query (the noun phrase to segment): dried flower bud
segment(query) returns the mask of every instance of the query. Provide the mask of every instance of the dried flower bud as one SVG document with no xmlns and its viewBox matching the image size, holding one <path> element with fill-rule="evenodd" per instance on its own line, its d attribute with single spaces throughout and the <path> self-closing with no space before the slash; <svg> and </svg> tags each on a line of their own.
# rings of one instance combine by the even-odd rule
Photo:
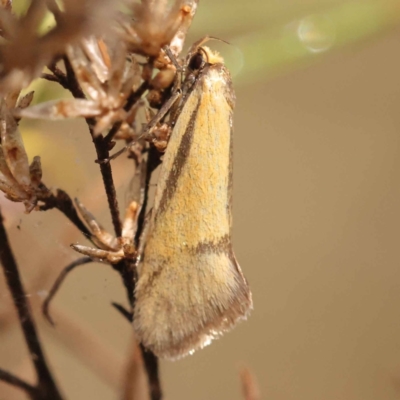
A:
<svg viewBox="0 0 400 400">
<path fill-rule="evenodd" d="M 9 7 L 0 9 L 0 32 L 8 41 L 0 46 L 0 90 L 4 93 L 27 86 L 31 80 L 40 75 L 44 66 L 50 62 L 56 55 L 64 52 L 66 46 L 92 34 L 103 33 L 107 29 L 109 18 L 113 16 L 116 11 L 116 3 L 111 0 L 69 0 L 64 2 L 64 11 L 59 10 L 57 5 L 54 1 L 36 0 L 31 2 L 26 14 L 18 18 L 13 15 Z M 53 12 L 56 22 L 55 27 L 45 34 L 38 34 L 38 29 L 46 15 L 48 8 Z"/>
<path fill-rule="evenodd" d="M 151 85 L 153 89 L 165 89 L 169 87 L 173 82 L 176 74 L 176 72 L 175 68 L 166 68 L 157 73 L 157 74 L 153 79 L 151 82 Z"/>
<path fill-rule="evenodd" d="M 150 90 L 147 95 L 147 99 L 149 103 L 150 107 L 155 108 L 160 108 L 161 104 L 162 105 L 164 98 L 160 90 L 158 90 L 152 89 L 154 90 Z"/>
<path fill-rule="evenodd" d="M 0 152 L 0 190 L 3 191 L 10 200 L 18 202 L 23 202 L 26 208 L 26 212 L 30 212 L 35 207 L 39 197 L 47 195 L 47 189 L 41 184 L 42 173 L 40 157 L 36 156 L 30 166 L 28 162 L 28 159 L 20 133 L 16 122 L 11 113 L 7 108 L 5 99 L 0 99 L 0 135 L 1 139 Z"/>
<path fill-rule="evenodd" d="M 194 15 L 197 7 L 198 0 L 178 0 L 173 2 L 144 0 L 141 4 L 133 4 L 132 6 L 134 17 L 134 21 L 132 25 L 127 21 L 122 22 L 122 27 L 124 28 L 127 41 L 130 43 L 130 50 L 137 53 L 154 57 L 158 57 L 162 48 L 166 45 L 173 43 L 174 55 L 179 54 L 182 48 L 185 37 Z"/>
</svg>

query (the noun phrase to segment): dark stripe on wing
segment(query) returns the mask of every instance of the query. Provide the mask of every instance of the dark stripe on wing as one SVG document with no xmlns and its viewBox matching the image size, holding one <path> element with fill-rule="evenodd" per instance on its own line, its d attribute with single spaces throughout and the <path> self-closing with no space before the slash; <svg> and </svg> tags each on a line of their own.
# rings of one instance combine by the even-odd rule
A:
<svg viewBox="0 0 400 400">
<path fill-rule="evenodd" d="M 196 107 L 191 116 L 186 130 L 182 137 L 177 153 L 176 157 L 174 161 L 170 172 L 166 181 L 165 189 L 161 198 L 156 218 L 165 211 L 167 207 L 170 200 L 174 194 L 176 190 L 179 177 L 184 166 L 189 156 L 190 151 L 194 132 L 194 128 L 198 112 L 199 107 Z"/>
</svg>

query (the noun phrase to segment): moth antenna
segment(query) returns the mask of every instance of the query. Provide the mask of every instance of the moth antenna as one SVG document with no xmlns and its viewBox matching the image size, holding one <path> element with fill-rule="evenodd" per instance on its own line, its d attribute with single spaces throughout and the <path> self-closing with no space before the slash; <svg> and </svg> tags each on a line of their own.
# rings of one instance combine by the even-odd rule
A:
<svg viewBox="0 0 400 400">
<path fill-rule="evenodd" d="M 226 44 L 231 45 L 231 43 L 219 38 L 207 35 L 207 36 L 204 37 L 200 39 L 194 43 L 192 45 L 189 49 L 188 53 L 186 57 L 186 61 L 185 64 L 187 64 L 190 59 L 193 55 L 199 48 L 200 47 L 206 43 L 211 40 L 216 40 L 222 42 Z"/>
</svg>

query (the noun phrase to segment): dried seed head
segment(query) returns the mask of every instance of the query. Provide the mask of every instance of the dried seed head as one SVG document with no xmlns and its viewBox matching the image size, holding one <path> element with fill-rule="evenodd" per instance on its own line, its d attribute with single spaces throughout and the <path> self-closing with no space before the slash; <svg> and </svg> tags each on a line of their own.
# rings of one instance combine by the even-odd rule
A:
<svg viewBox="0 0 400 400">
<path fill-rule="evenodd" d="M 113 18 L 116 5 L 112 0 L 69 0 L 64 2 L 64 11 L 59 10 L 55 2 L 40 0 L 36 0 L 31 2 L 26 14 L 19 18 L 14 17 L 9 7 L 0 8 L 0 34 L 8 41 L 0 46 L 0 90 L 5 93 L 11 90 L 20 89 L 28 85 L 30 81 L 40 74 L 44 66 L 52 60 L 54 56 L 64 52 L 66 46 L 92 34 L 104 33 L 109 25 L 109 20 Z M 55 15 L 56 26 L 44 35 L 38 33 L 40 25 L 43 21 L 49 9 Z"/>
<path fill-rule="evenodd" d="M 173 49 L 174 54 L 177 55 L 181 52 L 186 33 L 190 25 L 197 7 L 198 0 L 182 0 L 170 1 L 162 0 L 156 1 L 152 0 L 148 0 L 138 4 L 133 4 L 132 8 L 134 16 L 134 21 L 131 25 L 127 20 L 122 23 L 122 27 L 124 28 L 127 40 L 130 44 L 130 50 L 137 53 L 154 57 L 158 57 L 162 48 L 166 45 L 171 45 Z"/>
<path fill-rule="evenodd" d="M 175 77 L 176 73 L 176 72 L 175 68 L 165 68 L 156 75 L 151 82 L 151 86 L 155 89 L 165 89 L 169 87 L 172 83 Z"/>
<path fill-rule="evenodd" d="M 84 206 L 78 199 L 75 199 L 75 204 L 79 212 L 89 227 L 92 235 L 91 237 L 97 248 L 74 244 L 70 246 L 80 253 L 102 262 L 115 264 L 126 258 L 130 259 L 135 258 L 137 254 L 133 239 L 136 230 L 137 218 L 140 208 L 136 201 L 131 202 L 127 209 L 123 225 L 122 236 L 117 238 L 108 232 L 99 224 L 95 218 Z"/>
<path fill-rule="evenodd" d="M 16 121 L 8 108 L 4 99 L 0 99 L 0 135 L 1 139 L 0 152 L 0 188 L 10 200 L 18 202 L 23 202 L 26 208 L 26 212 L 30 212 L 36 205 L 39 197 L 47 195 L 47 190 L 41 183 L 42 172 L 40 159 L 37 155 L 30 166 L 28 162 L 28 157 Z"/>
<path fill-rule="evenodd" d="M 129 116 L 124 108 L 127 98 L 131 94 L 133 86 L 140 80 L 140 72 L 136 61 L 129 56 L 124 43 L 113 40 L 108 46 L 101 40 L 89 38 L 81 45 L 67 46 L 67 54 L 76 78 L 87 98 L 64 99 L 42 103 L 22 110 L 18 109 L 14 113 L 19 117 L 57 119 L 81 117 L 96 119 L 96 124 L 93 129 L 94 135 L 98 135 L 113 125 L 116 121 L 123 121 Z"/>
</svg>

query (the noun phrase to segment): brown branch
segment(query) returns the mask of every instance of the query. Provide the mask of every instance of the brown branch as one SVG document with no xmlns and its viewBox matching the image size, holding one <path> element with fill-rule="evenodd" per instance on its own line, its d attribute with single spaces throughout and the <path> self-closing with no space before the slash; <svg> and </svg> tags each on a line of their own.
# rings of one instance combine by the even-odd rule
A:
<svg viewBox="0 0 400 400">
<path fill-rule="evenodd" d="M 58 83 L 62 84 L 61 83 L 58 77 L 52 74 L 46 73 L 42 73 L 41 78 L 49 81 Z"/>
<path fill-rule="evenodd" d="M 121 237 L 122 233 L 122 225 L 113 177 L 110 163 L 105 163 L 99 162 L 100 170 L 102 177 L 114 229 L 116 237 Z M 120 273 L 125 287 L 127 291 L 129 301 L 132 307 L 134 296 L 134 272 L 135 266 L 131 260 L 125 260 L 112 267 Z M 95 136 L 93 130 L 95 123 L 94 118 L 87 118 L 86 121 L 96 150 L 97 158 L 100 161 L 109 158 L 109 144 L 102 135 Z M 68 88 L 75 98 L 86 98 L 77 80 L 72 67 L 67 57 L 63 58 L 66 70 L 66 75 L 68 83 Z M 131 101 L 137 101 L 136 97 L 132 97 Z M 141 90 L 146 91 L 144 85 Z"/>
<path fill-rule="evenodd" d="M 113 269 L 115 269 L 120 275 L 127 293 L 128 300 L 131 308 L 133 311 L 134 297 L 134 291 L 136 279 L 135 274 L 136 269 L 135 260 L 125 259 L 114 265 L 111 265 Z"/>
<path fill-rule="evenodd" d="M 140 348 L 142 352 L 142 355 L 149 382 L 150 396 L 151 400 L 162 400 L 162 393 L 160 381 L 159 376 L 159 371 L 158 360 L 156 356 L 152 352 L 148 350 L 140 343 Z"/>
<path fill-rule="evenodd" d="M 38 382 L 36 388 L 38 394 L 31 398 L 37 400 L 62 400 L 62 397 L 55 383 L 48 367 L 44 353 L 37 333 L 36 328 L 26 294 L 22 284 L 16 261 L 9 243 L 8 238 L 3 222 L 3 218 L 0 212 L 0 258 L 7 285 L 11 293 L 14 304 L 17 310 L 19 320 L 23 333 L 37 376 Z"/>
<path fill-rule="evenodd" d="M 105 138 L 101 135 L 94 135 L 93 127 L 95 126 L 95 120 L 92 118 L 85 118 L 94 144 L 106 194 L 116 237 L 122 236 L 122 223 L 120 217 L 118 202 L 112 174 L 111 163 L 101 161 L 109 159 L 109 152 L 112 138 L 119 129 L 117 122 Z M 162 394 L 158 368 L 158 359 L 153 353 L 145 349 L 141 346 L 142 353 L 145 366 L 148 377 L 151 400 L 161 400 Z M 124 260 L 112 267 L 119 272 L 125 286 L 130 304 L 133 310 L 134 298 L 135 272 L 135 265 L 133 261 L 129 260 Z M 61 83 L 62 78 L 59 83 L 69 90 L 75 98 L 85 98 L 85 94 L 79 84 L 72 67 L 67 57 L 63 58 L 66 71 L 66 84 Z M 138 241 L 144 225 L 145 207 L 147 203 L 149 185 L 151 173 L 155 169 L 159 162 L 155 153 L 149 155 L 147 169 L 145 193 L 145 203 L 142 208 L 141 215 L 138 222 L 138 231 L 135 241 Z M 131 95 L 128 100 L 132 107 L 135 102 L 139 100 L 141 96 L 147 89 L 147 84 L 143 83 L 135 94 Z"/>
<path fill-rule="evenodd" d="M 162 400 L 162 393 L 160 381 L 159 376 L 159 372 L 158 359 L 151 351 L 146 349 L 141 343 L 139 347 L 140 348 L 142 357 L 147 375 L 151 400 Z M 113 305 L 128 321 L 128 322 L 132 323 L 133 319 L 133 314 L 131 314 L 120 305 L 114 302 Z"/>
<path fill-rule="evenodd" d="M 113 225 L 116 237 L 120 237 L 122 233 L 122 223 L 120 217 L 118 202 L 110 164 L 108 163 L 100 163 L 100 169 L 111 215 Z M 95 124 L 95 120 L 92 118 L 85 118 L 94 144 L 98 160 L 108 159 L 109 155 L 109 148 L 102 135 L 94 135 L 93 128 Z M 72 67 L 67 57 L 63 58 L 66 70 L 66 75 L 69 89 L 75 98 L 86 98 L 77 80 Z"/>
<path fill-rule="evenodd" d="M 90 241 L 92 236 L 92 235 L 86 226 L 81 220 L 75 208 L 72 200 L 68 194 L 64 191 L 60 189 L 57 189 L 56 195 L 51 193 L 47 196 L 41 199 L 42 204 L 39 209 L 40 211 L 44 211 L 55 208 L 62 212 Z"/>
<path fill-rule="evenodd" d="M 73 96 L 77 98 L 85 99 L 86 97 L 77 80 L 71 64 L 69 61 L 67 56 L 63 56 L 63 61 L 65 66 L 66 74 L 64 74 L 65 80 L 65 88 L 70 91 Z M 88 125 L 90 121 L 89 129 L 93 125 L 95 121 L 93 119 L 89 119 Z M 56 70 L 53 70 L 53 73 L 60 76 Z"/>
<path fill-rule="evenodd" d="M 160 154 L 154 147 L 150 147 L 147 160 L 145 177 L 142 179 L 142 183 L 144 191 L 144 196 L 140 214 L 138 220 L 137 230 L 135 236 L 135 243 L 138 248 L 139 242 L 144 229 L 145 223 L 146 210 L 149 196 L 149 192 L 151 176 L 153 172 L 161 162 L 160 158 Z M 158 358 L 149 350 L 145 349 L 143 345 L 140 344 L 143 360 L 149 383 L 150 395 L 151 400 L 162 400 L 162 393 L 159 373 Z"/>
<path fill-rule="evenodd" d="M 4 370 L 0 369 L 0 380 L 25 391 L 31 399 L 37 398 L 38 394 L 37 388 L 31 385 L 12 374 Z"/>
<path fill-rule="evenodd" d="M 50 290 L 48 295 L 43 303 L 42 307 L 42 311 L 44 315 L 51 324 L 55 325 L 54 321 L 50 315 L 49 310 L 50 303 L 54 297 L 67 275 L 74 269 L 79 266 L 87 264 L 94 261 L 89 257 L 83 257 L 78 259 L 71 263 L 63 269 L 57 278 Z"/>
<path fill-rule="evenodd" d="M 110 163 L 100 163 L 99 165 L 107 197 L 109 208 L 116 237 L 121 237 L 122 233 L 122 223 L 120 217 L 118 202 L 116 194 L 115 186 L 113 180 L 112 171 Z M 100 134 L 97 138 L 93 136 L 93 143 L 94 143 L 97 155 L 97 159 L 100 160 L 107 159 L 109 156 L 109 150 L 105 145 L 103 137 Z"/>
<path fill-rule="evenodd" d="M 57 56 L 49 65 L 48 68 L 52 73 L 53 74 L 44 73 L 43 72 L 41 76 L 42 78 L 50 81 L 59 83 L 64 89 L 68 89 L 68 83 L 66 74 L 60 69 L 57 66 L 57 62 L 59 61 L 60 57 L 61 56 Z"/>
</svg>

